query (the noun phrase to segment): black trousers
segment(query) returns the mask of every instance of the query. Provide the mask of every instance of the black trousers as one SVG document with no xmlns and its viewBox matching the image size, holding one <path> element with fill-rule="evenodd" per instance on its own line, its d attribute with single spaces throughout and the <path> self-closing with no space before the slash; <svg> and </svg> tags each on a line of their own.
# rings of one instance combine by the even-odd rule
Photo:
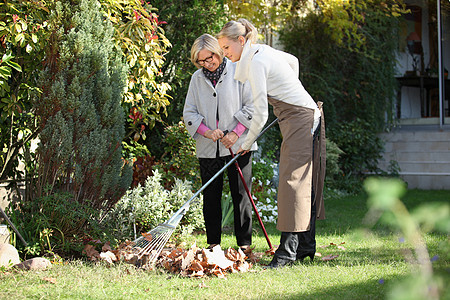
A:
<svg viewBox="0 0 450 300">
<path fill-rule="evenodd" d="M 251 245 L 252 241 L 252 206 L 238 172 L 234 163 L 227 168 L 227 172 L 233 204 L 234 218 L 234 231 L 238 246 Z M 223 186 L 223 172 L 203 191 L 203 212 L 205 223 L 208 244 L 221 244 L 222 214 L 221 202 Z M 231 160 L 231 155 L 226 157 L 208 158 L 199 158 L 202 183 L 203 185 L 212 178 L 227 162 Z M 249 190 L 251 190 L 252 168 L 252 154 L 250 152 L 236 159 L 240 167 Z"/>
<path fill-rule="evenodd" d="M 280 245 L 276 251 L 274 256 L 286 260 L 291 260 L 302 259 L 306 256 L 314 255 L 316 251 L 315 226 L 316 218 L 316 204 L 314 200 L 315 196 L 314 190 L 314 186 L 312 184 L 311 193 L 311 207 L 310 230 L 302 232 L 281 232 Z M 318 138 L 320 123 L 314 134 L 314 140 Z M 314 157 L 314 141 L 313 146 L 312 157 Z"/>
<path fill-rule="evenodd" d="M 311 211 L 310 230 L 303 232 L 281 232 L 280 244 L 278 248 L 275 253 L 275 256 L 279 258 L 292 261 L 298 259 L 302 259 L 307 256 L 314 255 L 316 251 L 315 229 L 316 211 L 316 206 L 314 202 L 312 205 Z"/>
</svg>

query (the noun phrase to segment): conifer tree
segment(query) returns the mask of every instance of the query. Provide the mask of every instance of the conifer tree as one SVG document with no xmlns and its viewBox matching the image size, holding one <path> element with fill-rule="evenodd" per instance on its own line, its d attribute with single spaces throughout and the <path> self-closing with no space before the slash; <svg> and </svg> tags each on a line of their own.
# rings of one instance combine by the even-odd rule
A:
<svg viewBox="0 0 450 300">
<path fill-rule="evenodd" d="M 70 201 L 74 201 L 97 212 L 106 212 L 118 201 L 128 188 L 131 182 L 131 167 L 122 160 L 122 140 L 125 134 L 124 127 L 125 121 L 121 101 L 126 85 L 126 65 L 122 60 L 121 50 L 113 42 L 113 27 L 102 15 L 99 2 L 91 0 L 64 0 L 56 3 L 50 22 L 53 29 L 48 45 L 44 71 L 41 75 L 42 96 L 36 104 L 38 120 L 42 130 L 40 134 L 40 144 L 38 150 L 38 167 L 33 198 L 37 198 L 67 191 L 70 195 Z"/>
</svg>

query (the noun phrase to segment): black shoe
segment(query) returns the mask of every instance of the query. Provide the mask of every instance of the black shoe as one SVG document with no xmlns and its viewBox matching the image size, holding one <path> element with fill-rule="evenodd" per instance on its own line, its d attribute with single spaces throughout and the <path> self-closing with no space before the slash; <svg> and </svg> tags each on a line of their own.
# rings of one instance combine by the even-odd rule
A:
<svg viewBox="0 0 450 300">
<path fill-rule="evenodd" d="M 283 266 L 290 265 L 294 262 L 292 260 L 280 258 L 276 256 L 274 256 L 274 257 L 270 263 L 265 267 L 268 268 L 272 268 L 270 269 L 285 267 Z"/>
<path fill-rule="evenodd" d="M 305 253 L 298 255 L 297 253 L 296 259 L 300 261 L 302 261 L 307 257 L 309 257 L 311 261 L 311 263 L 314 259 L 315 253 L 313 252 L 311 253 Z"/>
</svg>

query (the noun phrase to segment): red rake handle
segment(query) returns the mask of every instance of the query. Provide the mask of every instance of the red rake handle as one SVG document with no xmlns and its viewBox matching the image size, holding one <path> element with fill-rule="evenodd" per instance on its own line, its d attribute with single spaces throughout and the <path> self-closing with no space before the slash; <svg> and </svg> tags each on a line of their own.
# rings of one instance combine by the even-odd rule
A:
<svg viewBox="0 0 450 300">
<path fill-rule="evenodd" d="M 240 177 L 248 196 L 250 200 L 256 215 L 258 219 L 258 221 L 264 233 L 267 242 L 270 250 L 273 248 L 265 228 L 257 209 L 254 202 L 250 191 L 247 185 L 243 176 L 243 174 L 237 160 L 234 163 L 239 173 Z M 233 158 L 234 158 L 234 154 L 231 148 L 229 148 L 230 153 L 232 157 Z"/>
</svg>

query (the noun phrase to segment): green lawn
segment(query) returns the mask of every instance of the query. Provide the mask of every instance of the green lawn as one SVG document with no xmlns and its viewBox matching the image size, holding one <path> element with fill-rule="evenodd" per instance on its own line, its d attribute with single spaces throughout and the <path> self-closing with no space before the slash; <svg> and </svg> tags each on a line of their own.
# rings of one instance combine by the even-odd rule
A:
<svg viewBox="0 0 450 300">
<path fill-rule="evenodd" d="M 398 286 L 400 281 L 405 279 L 414 268 L 407 261 L 404 255 L 409 247 L 402 241 L 402 237 L 382 224 L 376 224 L 372 229 L 362 224 L 367 211 L 366 195 L 336 197 L 326 201 L 326 220 L 317 222 L 317 233 L 318 251 L 324 256 L 329 254 L 340 255 L 333 261 L 322 261 L 318 256 L 312 264 L 309 260 L 278 270 L 265 270 L 259 265 L 254 266 L 250 272 L 229 274 L 226 279 L 210 278 L 195 279 L 181 277 L 158 270 L 154 271 L 143 271 L 126 264 L 120 264 L 110 267 L 103 264 L 93 264 L 81 261 L 68 262 L 63 265 L 55 265 L 51 270 L 30 272 L 16 271 L 0 271 L 0 299 L 65 299 L 69 298 L 84 299 L 341 299 L 386 299 L 392 287 Z M 433 262 L 434 271 L 441 279 L 440 299 L 450 299 L 450 292 L 447 288 L 450 270 L 448 248 L 448 234 L 431 233 L 425 235 L 430 257 L 437 257 Z M 450 202 L 450 191 L 432 191 L 410 190 L 402 200 L 409 209 L 430 201 Z M 256 223 L 254 242 L 255 252 L 262 252 L 268 249 L 264 236 Z M 273 225 L 265 224 L 273 245 L 279 244 L 279 235 Z M 221 248 L 236 247 L 234 237 L 230 234 L 225 234 Z M 206 246 L 205 235 L 196 235 L 189 243 L 195 240 L 198 246 L 202 247 Z M 322 247 L 331 243 L 340 244 L 346 249 L 340 249 L 335 246 Z M 261 264 L 269 263 L 271 257 L 263 257 Z M 404 293 L 414 289 L 415 285 L 405 288 Z"/>
</svg>

